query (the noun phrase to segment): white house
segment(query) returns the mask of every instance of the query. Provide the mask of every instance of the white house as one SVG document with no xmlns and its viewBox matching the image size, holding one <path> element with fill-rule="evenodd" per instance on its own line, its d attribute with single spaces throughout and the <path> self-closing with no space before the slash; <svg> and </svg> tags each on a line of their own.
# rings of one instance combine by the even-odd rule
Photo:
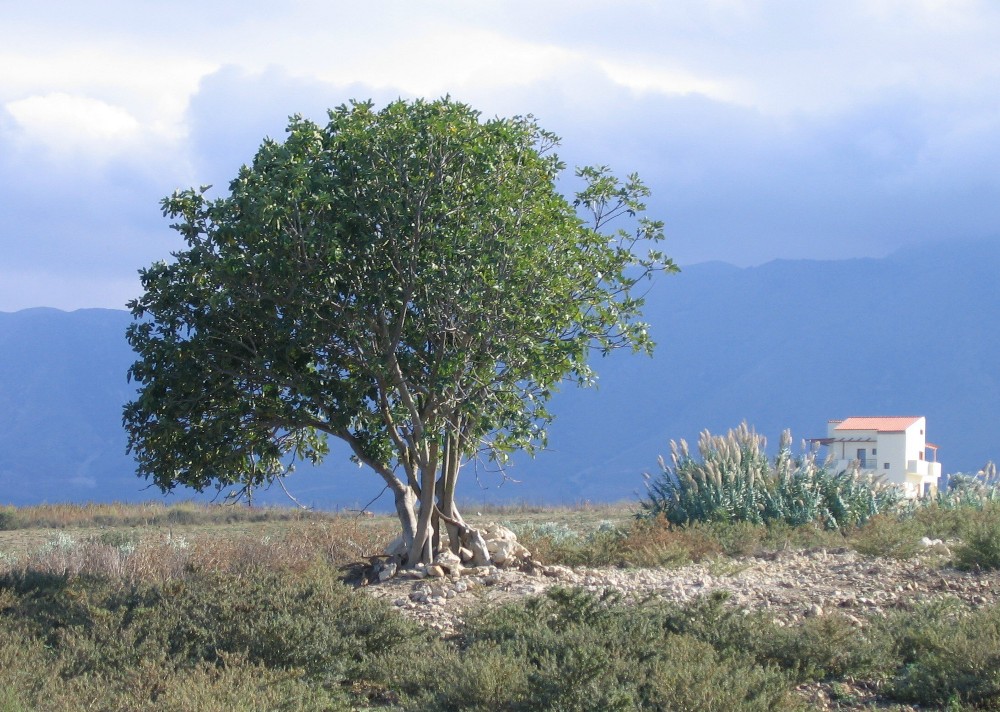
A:
<svg viewBox="0 0 1000 712">
<path fill-rule="evenodd" d="M 901 485 L 908 496 L 913 497 L 936 493 L 941 467 L 937 460 L 937 446 L 925 441 L 926 421 L 925 417 L 850 417 L 844 420 L 829 420 L 827 437 L 812 440 L 828 447 L 828 458 L 833 460 L 832 466 L 838 470 L 846 468 L 856 461 L 864 472 L 878 473 L 889 483 Z"/>
</svg>

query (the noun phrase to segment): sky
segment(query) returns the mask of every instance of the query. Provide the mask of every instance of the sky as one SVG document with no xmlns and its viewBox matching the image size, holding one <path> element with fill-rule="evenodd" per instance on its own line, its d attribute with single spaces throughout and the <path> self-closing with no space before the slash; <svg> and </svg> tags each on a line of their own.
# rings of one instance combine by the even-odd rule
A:
<svg viewBox="0 0 1000 712">
<path fill-rule="evenodd" d="M 748 267 L 776 259 L 877 257 L 921 243 L 997 238 L 1000 216 L 1000 3 L 959 0 L 627 0 L 437 1 L 225 0 L 125 1 L 0 0 L 0 312 L 39 306 L 121 308 L 139 292 L 138 270 L 184 246 L 161 213 L 159 201 L 177 189 L 210 184 L 218 196 L 266 136 L 280 138 L 291 113 L 323 121 L 326 109 L 355 99 L 436 98 L 447 94 L 491 116 L 531 115 L 563 138 L 559 153 L 570 166 L 598 164 L 641 175 L 653 192 L 648 211 L 666 223 L 666 251 L 682 265 L 717 260 Z"/>
</svg>

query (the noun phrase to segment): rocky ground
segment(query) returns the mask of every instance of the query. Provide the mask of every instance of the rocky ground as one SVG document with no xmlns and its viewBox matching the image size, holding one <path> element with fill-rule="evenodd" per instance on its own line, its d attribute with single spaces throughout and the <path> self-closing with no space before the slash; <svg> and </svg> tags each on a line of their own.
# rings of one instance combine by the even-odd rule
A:
<svg viewBox="0 0 1000 712">
<path fill-rule="evenodd" d="M 627 600 L 641 600 L 651 596 L 681 602 L 718 590 L 729 591 L 731 604 L 744 609 L 771 611 L 779 625 L 791 623 L 803 617 L 828 615 L 835 611 L 862 628 L 870 618 L 890 609 L 918 610 L 928 602 L 945 596 L 958 598 L 972 606 L 995 604 L 1000 586 L 1000 573 L 962 572 L 948 566 L 948 550 L 943 544 L 928 546 L 923 554 L 908 560 L 867 558 L 848 548 L 782 552 L 696 564 L 674 569 L 571 568 L 538 564 L 519 569 L 488 567 L 463 568 L 457 565 L 445 576 L 400 575 L 365 587 L 370 595 L 389 600 L 404 613 L 447 635 L 454 634 L 464 615 L 480 606 L 496 605 L 524 596 L 538 594 L 553 586 L 579 586 L 595 592 L 608 588 L 619 589 Z M 869 709 L 877 705 L 876 696 L 862 684 L 848 691 L 840 684 L 836 695 L 825 685 L 810 685 L 798 692 L 816 709 Z M 895 705 L 896 710 L 912 709 Z"/>
</svg>

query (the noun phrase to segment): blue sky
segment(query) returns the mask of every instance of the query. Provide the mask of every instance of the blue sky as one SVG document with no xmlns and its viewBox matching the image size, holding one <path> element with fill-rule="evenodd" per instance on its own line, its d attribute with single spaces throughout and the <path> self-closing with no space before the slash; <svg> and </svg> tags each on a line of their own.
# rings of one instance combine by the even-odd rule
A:
<svg viewBox="0 0 1000 712">
<path fill-rule="evenodd" d="M 716 259 L 747 266 L 781 258 L 880 256 L 909 245 L 944 240 L 995 238 L 1000 214 L 1000 4 L 959 0 L 775 0 L 476 2 L 276 2 L 210 0 L 163 3 L 138 0 L 79 3 L 0 0 L 0 312 L 35 306 L 120 308 L 139 290 L 136 271 L 181 245 L 160 214 L 158 200 L 176 189 L 210 183 L 222 188 L 267 135 L 279 137 L 292 112 L 322 120 L 326 108 L 354 99 L 451 95 L 491 115 L 532 114 L 564 139 L 560 153 L 572 165 L 598 163 L 641 174 L 653 190 L 650 212 L 666 221 L 669 252 L 682 264 Z"/>
</svg>

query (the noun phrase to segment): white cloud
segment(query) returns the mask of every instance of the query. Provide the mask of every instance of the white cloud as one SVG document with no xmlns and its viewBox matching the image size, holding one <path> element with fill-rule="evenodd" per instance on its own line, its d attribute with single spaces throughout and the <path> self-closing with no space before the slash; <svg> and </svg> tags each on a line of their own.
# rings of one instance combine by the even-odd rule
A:
<svg viewBox="0 0 1000 712">
<path fill-rule="evenodd" d="M 716 258 L 750 264 L 780 256 L 840 256 L 881 253 L 905 241 L 987 230 L 1000 216 L 992 167 L 1000 153 L 1000 7 L 985 0 L 847 0 L 806 4 L 800 0 L 552 1 L 382 0 L 377 4 L 300 0 L 284 4 L 254 0 L 180 0 L 168 9 L 118 0 L 87 5 L 40 0 L 9 7 L 0 26 L 0 192 L 0 242 L 9 258 L 0 277 L 0 305 L 118 306 L 137 268 L 167 254 L 176 240 L 157 210 L 157 199 L 178 187 L 212 181 L 221 189 L 266 134 L 280 137 L 288 113 L 298 112 L 322 121 L 323 109 L 352 99 L 450 95 L 489 114 L 531 113 L 564 138 L 562 155 L 571 163 L 606 162 L 619 170 L 637 170 L 652 184 L 654 213 L 668 220 L 672 254 L 688 262 Z M 17 283 L 17 268 L 35 274 Z"/>
<path fill-rule="evenodd" d="M 21 137 L 29 142 L 40 143 L 57 154 L 72 153 L 84 153 L 99 157 L 112 155 L 131 149 L 140 138 L 142 129 L 137 119 L 124 109 L 89 97 L 59 93 L 54 93 L 7 102 L 4 107 L 14 120 Z"/>
<path fill-rule="evenodd" d="M 190 97 L 196 92 L 201 78 L 218 68 L 216 64 L 194 57 L 159 51 L 154 47 L 146 49 L 109 42 L 99 48 L 85 44 L 60 45 L 0 50 L 0 101 L 15 101 L 40 95 L 65 94 L 72 96 L 85 96 L 122 108 L 158 135 L 180 139 L 184 135 L 183 120 Z"/>
<path fill-rule="evenodd" d="M 305 36 L 302 47 L 284 62 L 292 73 L 344 85 L 360 82 L 381 89 L 392 88 L 414 96 L 439 96 L 446 93 L 456 93 L 468 87 L 495 88 L 528 84 L 553 77 L 587 58 L 574 51 L 552 44 L 530 42 L 480 27 L 439 23 L 417 23 L 409 32 L 386 41 L 372 42 L 346 37 L 339 43 L 327 43 Z"/>
<path fill-rule="evenodd" d="M 665 94 L 699 94 L 719 100 L 736 103 L 745 103 L 747 99 L 739 97 L 739 92 L 725 81 L 708 77 L 701 77 L 687 71 L 660 67 L 653 63 L 635 61 L 629 64 L 612 61 L 602 60 L 597 63 L 612 80 L 620 85 L 639 92 L 655 92 Z"/>
</svg>

